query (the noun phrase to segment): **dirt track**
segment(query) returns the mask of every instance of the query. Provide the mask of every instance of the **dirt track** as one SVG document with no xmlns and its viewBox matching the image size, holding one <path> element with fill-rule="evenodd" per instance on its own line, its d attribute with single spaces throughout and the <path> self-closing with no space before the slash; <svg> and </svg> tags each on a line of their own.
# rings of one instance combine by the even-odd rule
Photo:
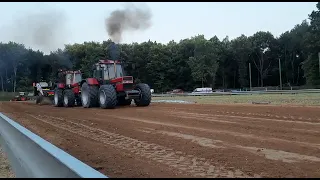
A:
<svg viewBox="0 0 320 180">
<path fill-rule="evenodd" d="M 314 107 L 283 107 L 254 105 L 209 105 L 153 104 L 146 108 L 130 107 L 122 107 L 112 110 L 105 110 L 97 108 L 85 109 L 80 107 L 74 108 L 56 108 L 48 105 L 42 106 L 28 103 L 14 102 L 0 103 L 0 111 L 54 144 L 103 173 L 111 177 L 320 177 L 320 108 Z"/>
</svg>

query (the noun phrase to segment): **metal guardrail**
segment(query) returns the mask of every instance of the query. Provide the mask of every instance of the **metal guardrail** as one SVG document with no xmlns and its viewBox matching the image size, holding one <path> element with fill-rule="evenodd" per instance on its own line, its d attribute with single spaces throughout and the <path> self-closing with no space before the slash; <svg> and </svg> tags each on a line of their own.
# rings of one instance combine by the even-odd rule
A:
<svg viewBox="0 0 320 180">
<path fill-rule="evenodd" d="M 108 177 L 99 172 L 57 147 L 23 127 L 0 112 L 0 143 L 7 156 L 14 173 L 17 178 L 108 178 Z"/>
<path fill-rule="evenodd" d="M 305 89 L 303 90 L 277 90 L 259 91 L 241 91 L 225 92 L 221 92 L 203 93 L 185 93 L 167 94 L 152 94 L 153 97 L 167 97 L 186 96 L 212 96 L 231 95 L 243 95 L 262 94 L 293 94 L 312 93 L 320 93 L 320 89 Z"/>
</svg>

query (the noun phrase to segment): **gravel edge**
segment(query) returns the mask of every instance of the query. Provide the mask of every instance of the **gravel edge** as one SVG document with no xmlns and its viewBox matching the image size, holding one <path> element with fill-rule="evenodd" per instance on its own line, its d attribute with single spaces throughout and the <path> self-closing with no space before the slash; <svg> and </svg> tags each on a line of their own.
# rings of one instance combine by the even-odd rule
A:
<svg viewBox="0 0 320 180">
<path fill-rule="evenodd" d="M 15 178 L 15 176 L 12 170 L 9 162 L 4 152 L 1 147 L 0 145 L 0 178 Z"/>
</svg>

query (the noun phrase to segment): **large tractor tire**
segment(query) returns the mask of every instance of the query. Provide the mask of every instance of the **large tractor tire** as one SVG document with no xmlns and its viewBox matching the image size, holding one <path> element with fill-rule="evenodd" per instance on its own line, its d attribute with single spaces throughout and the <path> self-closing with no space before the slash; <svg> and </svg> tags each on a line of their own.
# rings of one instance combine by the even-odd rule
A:
<svg viewBox="0 0 320 180">
<path fill-rule="evenodd" d="M 115 89 L 112 85 L 104 85 L 100 87 L 99 94 L 99 99 L 100 107 L 104 109 L 112 109 L 116 107 L 117 103 L 117 93 Z"/>
<path fill-rule="evenodd" d="M 64 92 L 63 103 L 64 107 L 73 107 L 75 104 L 75 96 L 73 91 L 71 90 L 73 89 L 68 89 L 64 90 Z"/>
<path fill-rule="evenodd" d="M 138 106 L 149 106 L 149 105 L 151 102 L 151 93 L 149 85 L 142 83 L 140 83 L 136 85 L 135 90 L 141 91 L 140 92 L 140 98 L 136 99 L 134 99 L 135 104 Z"/>
<path fill-rule="evenodd" d="M 56 107 L 62 107 L 63 105 L 63 90 L 58 88 L 55 88 L 54 93 L 54 100 L 53 100 L 55 108 Z"/>
<path fill-rule="evenodd" d="M 98 98 L 99 90 L 97 86 L 91 86 L 86 83 L 83 83 L 81 89 L 81 99 L 82 105 L 84 108 L 97 107 L 99 105 L 98 100 Z"/>
<path fill-rule="evenodd" d="M 127 106 L 131 105 L 132 99 L 126 99 L 123 97 L 119 97 L 118 100 L 118 105 L 121 106 Z"/>
</svg>

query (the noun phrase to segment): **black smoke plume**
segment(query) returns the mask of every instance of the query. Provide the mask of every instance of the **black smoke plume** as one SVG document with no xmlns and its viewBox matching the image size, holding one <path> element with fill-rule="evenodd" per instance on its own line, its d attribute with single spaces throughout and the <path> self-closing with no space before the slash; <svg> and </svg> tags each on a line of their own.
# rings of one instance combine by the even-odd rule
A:
<svg viewBox="0 0 320 180">
<path fill-rule="evenodd" d="M 124 8 L 125 9 L 112 11 L 110 15 L 105 21 L 106 29 L 112 41 L 116 43 L 120 43 L 122 39 L 122 35 L 124 31 L 131 31 L 144 30 L 150 27 L 151 25 L 151 19 L 152 15 L 150 10 L 147 8 L 139 8 L 132 4 L 126 4 L 128 5 Z"/>
<path fill-rule="evenodd" d="M 20 13 L 17 17 L 13 17 L 11 24 L 7 27 L 3 28 L 7 37 L 5 38 L 15 42 L 22 43 L 35 49 L 38 49 L 42 51 L 46 54 L 57 49 L 62 45 L 66 44 L 66 40 L 69 35 L 67 25 L 68 27 L 67 18 L 64 11 L 54 8 L 42 8 L 42 6 L 37 7 L 43 10 L 36 12 L 30 12 Z"/>
</svg>

